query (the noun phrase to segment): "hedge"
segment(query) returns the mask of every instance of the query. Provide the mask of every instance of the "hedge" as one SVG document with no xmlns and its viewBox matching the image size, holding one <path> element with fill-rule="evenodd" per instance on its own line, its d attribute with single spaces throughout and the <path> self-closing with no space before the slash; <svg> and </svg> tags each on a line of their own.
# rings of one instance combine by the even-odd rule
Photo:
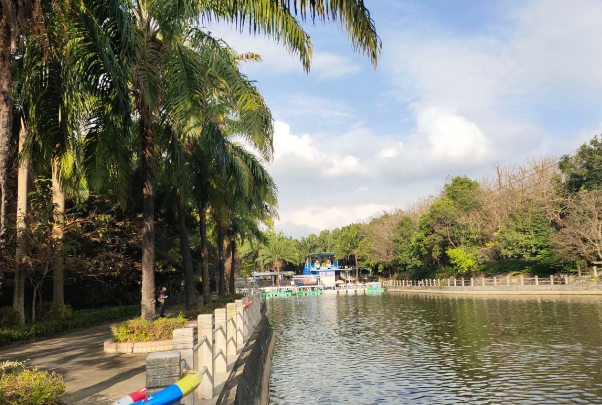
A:
<svg viewBox="0 0 602 405">
<path fill-rule="evenodd" d="M 65 392 L 65 384 L 63 379 L 59 374 L 40 371 L 35 367 L 27 367 L 24 363 L 7 361 L 0 364 L 0 404 L 5 405 L 57 405 L 62 404 L 61 398 Z"/>
<path fill-rule="evenodd" d="M 0 327 L 0 345 L 12 342 L 28 340 L 41 337 L 46 337 L 72 329 L 89 326 L 122 318 L 134 316 L 140 313 L 140 305 L 131 305 L 133 306 L 107 307 L 97 309 L 75 310 L 68 318 L 51 320 L 37 323 L 13 327 Z"/>
<path fill-rule="evenodd" d="M 183 328 L 186 324 L 186 320 L 181 313 L 177 318 L 160 318 L 153 321 L 149 321 L 138 319 L 130 320 L 120 323 L 111 325 L 113 340 L 120 343 L 127 342 L 133 343 L 151 341 L 172 339 L 174 329 Z"/>
</svg>

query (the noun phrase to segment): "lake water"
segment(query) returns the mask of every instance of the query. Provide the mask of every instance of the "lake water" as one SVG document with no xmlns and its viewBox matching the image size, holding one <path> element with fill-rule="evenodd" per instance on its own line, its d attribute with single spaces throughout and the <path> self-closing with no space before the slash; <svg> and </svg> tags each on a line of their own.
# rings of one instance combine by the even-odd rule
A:
<svg viewBox="0 0 602 405">
<path fill-rule="evenodd" d="M 387 293 L 382 295 L 330 295 L 267 299 L 268 315 L 277 339 L 270 384 L 271 404 L 404 404 L 602 404 L 602 299 L 586 297 L 530 298 L 489 297 L 475 298 Z"/>
</svg>

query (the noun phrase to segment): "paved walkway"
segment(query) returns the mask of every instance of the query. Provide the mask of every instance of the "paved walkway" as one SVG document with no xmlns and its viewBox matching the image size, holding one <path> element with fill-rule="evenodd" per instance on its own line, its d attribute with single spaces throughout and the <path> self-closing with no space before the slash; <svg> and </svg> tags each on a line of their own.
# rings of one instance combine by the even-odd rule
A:
<svg viewBox="0 0 602 405">
<path fill-rule="evenodd" d="M 67 394 L 64 399 L 69 405 L 81 405 L 104 404 L 108 405 L 126 395 L 145 386 L 145 368 L 146 354 L 104 354 L 103 349 L 103 342 L 111 337 L 108 323 L 77 331 L 54 338 L 20 346 L 11 347 L 0 351 L 0 361 L 9 360 L 27 360 L 41 369 L 58 372 L 65 378 L 67 389 Z"/>
</svg>

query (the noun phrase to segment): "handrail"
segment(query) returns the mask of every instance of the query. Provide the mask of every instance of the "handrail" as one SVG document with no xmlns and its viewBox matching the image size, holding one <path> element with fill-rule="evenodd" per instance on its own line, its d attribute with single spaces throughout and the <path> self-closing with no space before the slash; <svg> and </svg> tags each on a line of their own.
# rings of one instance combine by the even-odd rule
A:
<svg viewBox="0 0 602 405">
<path fill-rule="evenodd" d="M 215 333 L 219 331 L 221 328 L 222 332 L 226 333 L 225 332 L 222 325 L 218 326 L 217 328 L 213 329 L 213 333 Z"/>
<path fill-rule="evenodd" d="M 193 347 L 193 352 L 199 351 L 198 350 L 203 343 L 207 341 L 208 343 L 208 338 L 205 334 L 202 339 L 200 339 L 198 343 L 196 343 Z"/>
<path fill-rule="evenodd" d="M 223 355 L 223 351 L 221 348 L 218 352 L 213 358 L 214 362 L 220 355 Z"/>
</svg>

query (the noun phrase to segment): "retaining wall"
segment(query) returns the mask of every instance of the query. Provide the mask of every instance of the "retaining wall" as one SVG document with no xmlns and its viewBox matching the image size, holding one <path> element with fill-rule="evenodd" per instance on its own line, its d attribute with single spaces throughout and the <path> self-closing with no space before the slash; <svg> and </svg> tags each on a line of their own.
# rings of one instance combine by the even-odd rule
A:
<svg viewBox="0 0 602 405">
<path fill-rule="evenodd" d="M 269 382 L 271 370 L 271 363 L 275 345 L 275 337 L 268 319 L 265 314 L 266 309 L 265 302 L 262 306 L 262 319 L 244 347 L 242 352 L 235 364 L 227 381 L 217 401 L 217 405 L 265 405 L 269 403 Z"/>
</svg>

